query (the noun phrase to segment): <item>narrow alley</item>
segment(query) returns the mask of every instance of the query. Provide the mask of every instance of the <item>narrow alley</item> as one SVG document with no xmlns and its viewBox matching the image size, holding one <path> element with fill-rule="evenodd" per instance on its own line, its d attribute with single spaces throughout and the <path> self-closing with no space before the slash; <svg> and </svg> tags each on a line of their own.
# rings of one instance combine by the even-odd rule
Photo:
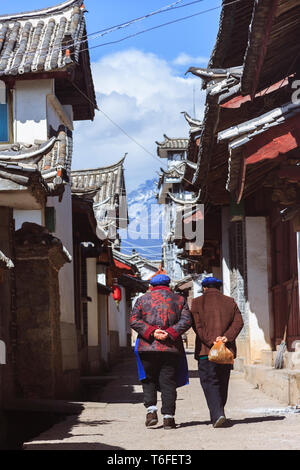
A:
<svg viewBox="0 0 300 470">
<path fill-rule="evenodd" d="M 125 359 L 111 371 L 111 380 L 102 389 L 96 402 L 82 402 L 82 412 L 77 416 L 73 415 L 28 442 L 24 442 L 24 450 L 105 450 L 109 451 L 128 450 L 258 450 L 299 450 L 300 421 L 299 410 L 289 407 L 271 398 L 243 379 L 243 373 L 232 371 L 227 408 L 228 427 L 214 429 L 209 422 L 208 412 L 198 377 L 197 364 L 193 357 L 193 353 L 190 349 L 187 353 L 189 368 L 190 384 L 178 389 L 176 420 L 177 428 L 173 430 L 163 430 L 161 416 L 158 425 L 151 428 L 145 428 L 145 409 L 142 403 L 142 388 L 138 381 L 134 356 Z"/>
<path fill-rule="evenodd" d="M 300 43 L 300 0 L 112 0 L 15 0 L 1 3 L 0 12 L 0 451 L 20 450 L 21 457 L 40 456 L 34 450 L 101 450 L 96 459 L 128 454 L 186 455 L 192 458 L 186 462 L 157 461 L 161 464 L 190 464 L 200 450 L 300 450 Z M 186 381 L 186 369 L 178 356 L 186 347 L 190 383 L 178 389 L 174 424 L 175 380 Z M 146 386 L 139 381 L 133 345 L 139 353 Z M 159 377 L 164 403 L 159 400 L 157 421 L 155 388 Z M 227 405 L 224 411 L 230 367 L 234 362 Z M 228 461 L 214 459 L 213 464 L 228 466 Z"/>
</svg>

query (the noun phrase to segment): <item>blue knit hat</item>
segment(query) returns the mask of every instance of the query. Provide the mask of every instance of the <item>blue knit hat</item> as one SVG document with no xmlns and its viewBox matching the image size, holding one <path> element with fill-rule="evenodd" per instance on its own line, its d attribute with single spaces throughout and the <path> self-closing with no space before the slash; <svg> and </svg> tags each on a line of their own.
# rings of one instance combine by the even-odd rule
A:
<svg viewBox="0 0 300 470">
<path fill-rule="evenodd" d="M 222 281 L 219 279 L 215 277 L 207 277 L 203 279 L 201 284 L 202 284 L 203 287 L 216 286 L 220 286 L 222 285 Z"/>
<path fill-rule="evenodd" d="M 150 284 L 153 286 L 164 285 L 168 286 L 169 285 L 171 280 L 170 280 L 169 276 L 162 274 L 157 274 L 150 280 Z"/>
</svg>

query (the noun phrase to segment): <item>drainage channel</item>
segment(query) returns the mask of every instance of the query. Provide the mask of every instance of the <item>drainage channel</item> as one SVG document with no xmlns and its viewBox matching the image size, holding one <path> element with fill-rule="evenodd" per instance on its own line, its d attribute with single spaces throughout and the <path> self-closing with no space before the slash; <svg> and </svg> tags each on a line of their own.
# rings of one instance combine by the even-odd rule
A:
<svg viewBox="0 0 300 470">
<path fill-rule="evenodd" d="M 248 412 L 255 414 L 262 414 L 266 416 L 273 415 L 282 415 L 295 414 L 299 414 L 300 412 L 300 406 L 296 405 L 298 406 L 289 406 L 281 408 L 259 408 L 247 409 Z"/>
</svg>

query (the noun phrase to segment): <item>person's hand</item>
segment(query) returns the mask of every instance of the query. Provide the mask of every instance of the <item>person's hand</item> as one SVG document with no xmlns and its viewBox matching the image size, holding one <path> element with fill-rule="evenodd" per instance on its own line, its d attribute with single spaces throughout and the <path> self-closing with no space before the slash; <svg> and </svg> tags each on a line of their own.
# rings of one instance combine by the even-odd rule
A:
<svg viewBox="0 0 300 470">
<path fill-rule="evenodd" d="M 226 336 L 218 336 L 215 341 L 216 342 L 222 341 L 224 343 L 228 342 L 228 340 Z"/>
<path fill-rule="evenodd" d="M 160 329 L 156 329 L 158 330 L 155 330 L 154 335 L 153 333 L 154 338 L 160 341 L 163 341 L 167 339 L 168 335 L 169 334 L 165 331 Z"/>
</svg>

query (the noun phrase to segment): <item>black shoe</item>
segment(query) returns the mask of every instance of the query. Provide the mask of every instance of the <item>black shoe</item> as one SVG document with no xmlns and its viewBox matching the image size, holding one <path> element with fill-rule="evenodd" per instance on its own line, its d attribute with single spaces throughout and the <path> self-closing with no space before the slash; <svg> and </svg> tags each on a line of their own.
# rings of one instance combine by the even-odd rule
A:
<svg viewBox="0 0 300 470">
<path fill-rule="evenodd" d="M 145 423 L 146 427 L 152 426 L 157 424 L 158 423 L 158 419 L 157 412 L 155 411 L 153 412 L 148 412 L 146 416 L 146 420 Z"/>
<path fill-rule="evenodd" d="M 226 417 L 224 415 L 220 416 L 213 424 L 213 427 L 216 428 L 222 427 L 223 425 L 226 421 Z"/>
<path fill-rule="evenodd" d="M 163 425 L 164 429 L 172 429 L 176 428 L 176 426 L 174 418 L 164 418 L 163 421 Z"/>
</svg>

